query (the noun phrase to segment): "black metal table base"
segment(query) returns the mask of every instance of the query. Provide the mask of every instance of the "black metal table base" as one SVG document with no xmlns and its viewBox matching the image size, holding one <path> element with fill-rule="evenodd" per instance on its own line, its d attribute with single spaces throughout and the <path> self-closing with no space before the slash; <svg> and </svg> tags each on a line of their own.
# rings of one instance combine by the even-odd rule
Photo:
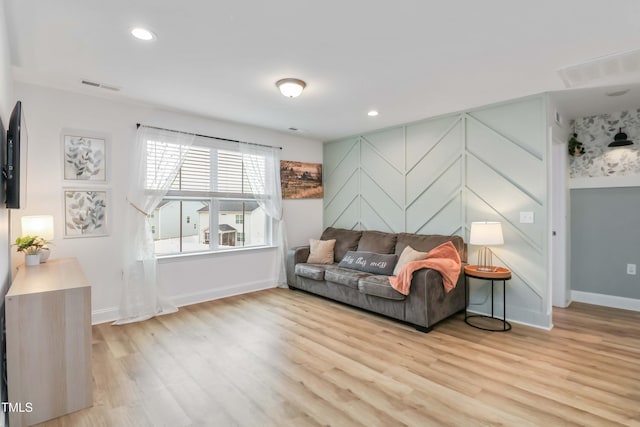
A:
<svg viewBox="0 0 640 427">
<path fill-rule="evenodd" d="M 467 311 L 469 291 L 469 277 L 474 277 L 474 276 L 465 275 L 465 323 L 475 328 L 487 331 L 496 332 L 503 332 L 510 331 L 512 327 L 510 323 L 506 319 L 506 279 L 498 279 L 475 277 L 483 280 L 491 280 L 491 316 L 486 315 L 476 314 L 469 315 Z M 502 281 L 503 293 L 503 310 L 504 318 L 499 318 L 494 315 L 494 281 Z M 478 326 L 468 320 L 472 318 L 482 318 L 500 321 L 501 328 L 493 328 Z"/>
<path fill-rule="evenodd" d="M 498 317 L 494 317 L 490 316 L 477 314 L 469 315 L 465 312 L 465 323 L 475 328 L 487 331 L 496 332 L 505 332 L 511 330 L 511 324 L 507 321 Z M 472 318 L 480 318 L 496 320 L 502 325 L 502 328 L 488 328 L 476 325 L 468 320 Z"/>
</svg>

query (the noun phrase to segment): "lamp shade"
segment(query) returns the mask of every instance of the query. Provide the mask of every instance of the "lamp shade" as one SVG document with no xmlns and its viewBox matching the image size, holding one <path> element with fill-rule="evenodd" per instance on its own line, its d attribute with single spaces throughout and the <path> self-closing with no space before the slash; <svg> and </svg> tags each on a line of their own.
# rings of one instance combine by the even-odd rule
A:
<svg viewBox="0 0 640 427">
<path fill-rule="evenodd" d="M 470 239 L 469 243 L 473 245 L 486 246 L 502 245 L 504 242 L 501 224 L 500 222 L 471 222 Z"/>
<path fill-rule="evenodd" d="M 47 240 L 52 240 L 54 237 L 53 216 L 49 215 L 37 215 L 35 216 L 25 216 L 21 217 L 22 236 L 28 235 L 41 237 Z"/>
</svg>

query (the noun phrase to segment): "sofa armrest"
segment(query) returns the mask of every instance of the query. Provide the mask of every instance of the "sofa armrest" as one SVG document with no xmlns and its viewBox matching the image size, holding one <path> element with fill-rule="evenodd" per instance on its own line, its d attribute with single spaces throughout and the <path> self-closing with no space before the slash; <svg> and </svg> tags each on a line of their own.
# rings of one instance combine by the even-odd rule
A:
<svg viewBox="0 0 640 427">
<path fill-rule="evenodd" d="M 465 297 L 464 274 L 463 265 L 455 288 L 448 292 L 445 291 L 441 274 L 435 270 L 429 269 L 422 269 L 414 272 L 409 298 L 418 300 L 407 306 L 406 317 L 406 321 L 422 326 L 429 327 L 442 320 L 464 309 Z"/>
<path fill-rule="evenodd" d="M 291 288 L 291 286 L 295 287 L 296 280 L 295 269 L 295 265 L 299 263 L 304 263 L 307 261 L 310 251 L 310 246 L 301 246 L 297 247 L 289 248 L 287 253 L 286 262 L 286 267 L 287 283 Z"/>
</svg>

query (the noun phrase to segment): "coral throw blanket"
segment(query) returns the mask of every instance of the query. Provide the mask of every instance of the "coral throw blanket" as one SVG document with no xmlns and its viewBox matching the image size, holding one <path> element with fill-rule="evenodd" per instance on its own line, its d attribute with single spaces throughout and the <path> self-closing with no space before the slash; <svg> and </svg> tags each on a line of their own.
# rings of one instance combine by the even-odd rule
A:
<svg viewBox="0 0 640 427">
<path fill-rule="evenodd" d="M 398 275 L 389 277 L 390 284 L 396 290 L 404 295 L 409 294 L 412 277 L 415 271 L 424 268 L 429 268 L 440 272 L 443 278 L 444 290 L 448 292 L 455 288 L 460 273 L 461 265 L 461 259 L 453 243 L 449 241 L 438 246 L 427 253 L 426 259 L 407 263 L 400 271 Z"/>
</svg>

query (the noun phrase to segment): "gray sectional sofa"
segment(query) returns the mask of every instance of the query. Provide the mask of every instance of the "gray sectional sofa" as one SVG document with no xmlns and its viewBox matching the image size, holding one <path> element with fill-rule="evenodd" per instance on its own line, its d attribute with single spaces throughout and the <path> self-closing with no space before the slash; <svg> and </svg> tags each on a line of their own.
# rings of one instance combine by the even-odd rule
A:
<svg viewBox="0 0 640 427">
<path fill-rule="evenodd" d="M 323 233 L 319 240 L 336 239 L 333 264 L 310 264 L 306 262 L 311 248 L 306 246 L 289 249 L 286 262 L 287 266 L 287 280 L 290 289 L 299 289 L 402 321 L 411 324 L 420 331 L 427 332 L 438 322 L 465 309 L 464 276 L 461 271 L 456 287 L 447 294 L 444 290 L 441 273 L 431 269 L 421 269 L 414 273 L 409 294 L 405 296 L 391 287 L 387 276 L 377 275 L 337 266 L 348 251 L 364 251 L 382 254 L 395 254 L 399 256 L 407 245 L 418 251 L 426 252 L 447 241 L 451 241 L 457 249 L 464 266 L 467 259 L 466 245 L 460 236 L 422 235 L 406 233 L 393 234 L 376 231 L 356 231 L 329 227 Z"/>
</svg>

